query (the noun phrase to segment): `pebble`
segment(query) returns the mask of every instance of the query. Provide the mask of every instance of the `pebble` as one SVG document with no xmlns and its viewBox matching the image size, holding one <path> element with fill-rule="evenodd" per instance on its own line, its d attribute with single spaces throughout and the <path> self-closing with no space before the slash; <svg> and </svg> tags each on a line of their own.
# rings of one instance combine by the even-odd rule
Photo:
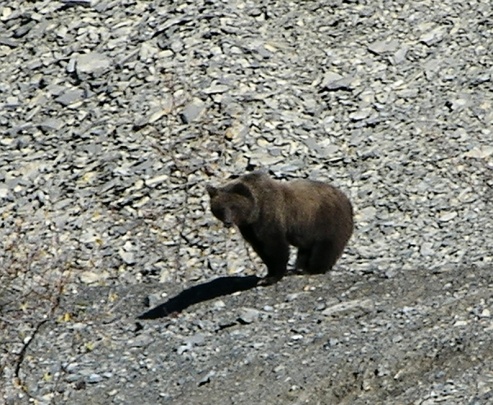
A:
<svg viewBox="0 0 493 405">
<path fill-rule="evenodd" d="M 372 52 L 376 54 L 382 54 L 388 52 L 393 52 L 397 50 L 399 46 L 399 42 L 396 40 L 380 40 L 372 43 L 368 45 L 368 49 Z"/>
<path fill-rule="evenodd" d="M 485 145 L 481 147 L 476 147 L 464 153 L 463 156 L 469 158 L 473 158 L 484 159 L 488 158 L 493 155 L 493 146 L 487 145 Z"/>
<path fill-rule="evenodd" d="M 82 283 L 87 284 L 92 284 L 97 283 L 106 279 L 109 277 L 109 273 L 104 270 L 102 271 L 95 272 L 91 271 L 84 271 L 79 274 L 79 278 Z"/>
<path fill-rule="evenodd" d="M 83 100 L 84 96 L 84 91 L 81 89 L 69 89 L 59 96 L 55 98 L 55 101 L 63 105 L 64 106 L 69 106 L 73 104 L 77 103 Z"/>
<path fill-rule="evenodd" d="M 205 335 L 200 333 L 199 333 L 192 336 L 188 337 L 184 340 L 185 345 L 200 346 L 204 345 L 206 341 Z"/>
<path fill-rule="evenodd" d="M 426 242 L 421 245 L 420 252 L 422 256 L 431 256 L 435 254 L 434 244 L 431 242 Z"/>
<path fill-rule="evenodd" d="M 373 302 L 369 299 L 365 299 L 361 300 L 355 300 L 343 302 L 335 305 L 332 305 L 323 310 L 321 313 L 326 316 L 340 316 L 341 313 L 345 313 L 350 312 L 357 310 L 361 310 L 368 311 L 373 307 Z"/>
<path fill-rule="evenodd" d="M 61 129 L 64 125 L 64 123 L 61 119 L 51 118 L 53 119 L 48 119 L 39 124 L 40 128 L 47 130 L 52 130 L 56 131 Z"/>
<path fill-rule="evenodd" d="M 96 75 L 100 75 L 110 67 L 112 63 L 111 59 L 105 55 L 97 52 L 90 52 L 90 53 L 78 55 L 76 59 L 76 71 L 79 76 L 82 77 L 86 74 Z"/>
<path fill-rule="evenodd" d="M 189 124 L 193 121 L 198 119 L 203 113 L 205 109 L 205 103 L 201 100 L 196 98 L 186 106 L 181 113 L 182 120 L 185 124 Z"/>
<path fill-rule="evenodd" d="M 103 377 L 101 375 L 94 373 L 88 377 L 88 382 L 94 384 L 101 382 L 103 379 Z"/>
<path fill-rule="evenodd" d="M 249 324 L 258 320 L 260 316 L 260 312 L 257 310 L 253 308 L 242 308 L 240 311 L 239 315 L 239 319 L 246 324 Z"/>
</svg>

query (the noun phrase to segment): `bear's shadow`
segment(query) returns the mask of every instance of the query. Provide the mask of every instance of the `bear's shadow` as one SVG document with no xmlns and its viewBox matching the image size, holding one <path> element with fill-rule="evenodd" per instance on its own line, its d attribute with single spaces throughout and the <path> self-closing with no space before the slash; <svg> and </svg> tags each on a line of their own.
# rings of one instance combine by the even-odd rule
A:
<svg viewBox="0 0 493 405">
<path fill-rule="evenodd" d="M 220 296 L 229 295 L 239 291 L 247 290 L 256 287 L 261 278 L 254 276 L 225 276 L 188 288 L 165 302 L 145 312 L 137 317 L 139 319 L 154 319 L 163 318 L 182 311 L 192 305 L 212 299 Z"/>
</svg>

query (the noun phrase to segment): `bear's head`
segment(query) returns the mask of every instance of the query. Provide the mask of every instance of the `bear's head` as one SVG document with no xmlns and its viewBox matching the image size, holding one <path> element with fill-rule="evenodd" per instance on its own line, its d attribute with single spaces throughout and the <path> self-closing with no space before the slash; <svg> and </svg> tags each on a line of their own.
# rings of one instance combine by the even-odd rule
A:
<svg viewBox="0 0 493 405">
<path fill-rule="evenodd" d="M 248 186 L 240 182 L 235 182 L 222 188 L 218 188 L 208 185 L 206 189 L 210 197 L 211 210 L 214 216 L 224 223 L 225 227 L 231 227 L 232 225 L 241 226 L 249 224 L 255 221 L 258 214 L 257 204 L 254 195 Z"/>
</svg>

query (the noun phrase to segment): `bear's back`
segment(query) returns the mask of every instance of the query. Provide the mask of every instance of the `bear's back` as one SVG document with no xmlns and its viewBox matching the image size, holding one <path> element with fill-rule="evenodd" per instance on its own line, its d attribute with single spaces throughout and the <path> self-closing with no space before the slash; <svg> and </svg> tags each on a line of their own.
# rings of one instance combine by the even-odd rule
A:
<svg viewBox="0 0 493 405">
<path fill-rule="evenodd" d="M 336 188 L 326 183 L 304 179 L 286 182 L 285 221 L 287 225 L 286 230 L 294 242 L 301 238 L 304 242 L 311 238 L 319 239 L 323 237 L 348 239 L 352 232 L 353 226 L 353 212 L 351 204 L 346 195 Z"/>
</svg>

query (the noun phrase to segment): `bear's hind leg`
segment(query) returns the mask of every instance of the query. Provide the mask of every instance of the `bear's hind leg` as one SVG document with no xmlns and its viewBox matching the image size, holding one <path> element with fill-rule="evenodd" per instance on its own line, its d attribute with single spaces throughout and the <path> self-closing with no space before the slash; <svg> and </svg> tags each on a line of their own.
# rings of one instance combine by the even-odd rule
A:
<svg viewBox="0 0 493 405">
<path fill-rule="evenodd" d="M 318 241 L 313 245 L 306 270 L 310 274 L 322 274 L 326 272 L 331 269 L 339 257 L 342 252 L 338 249 L 334 245 L 330 240 L 325 240 L 323 241 Z"/>
</svg>

